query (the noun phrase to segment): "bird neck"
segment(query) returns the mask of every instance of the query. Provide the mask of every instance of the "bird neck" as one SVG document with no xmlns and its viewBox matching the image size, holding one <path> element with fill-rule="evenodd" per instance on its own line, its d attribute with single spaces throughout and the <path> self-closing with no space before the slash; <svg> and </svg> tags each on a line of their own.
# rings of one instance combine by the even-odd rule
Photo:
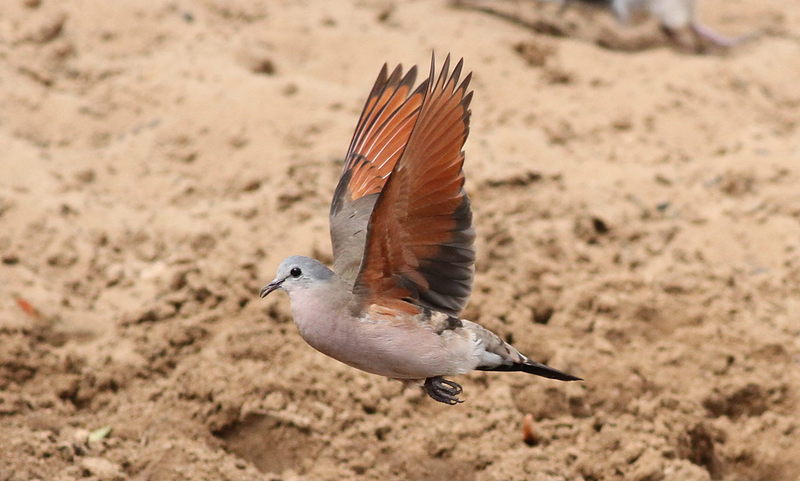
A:
<svg viewBox="0 0 800 481">
<path fill-rule="evenodd" d="M 333 311 L 339 311 L 350 303 L 352 296 L 351 291 L 340 277 L 334 274 L 331 278 L 317 281 L 313 284 L 307 287 L 289 292 L 294 318 L 301 317 L 308 312 L 313 312 L 317 314 Z"/>
</svg>

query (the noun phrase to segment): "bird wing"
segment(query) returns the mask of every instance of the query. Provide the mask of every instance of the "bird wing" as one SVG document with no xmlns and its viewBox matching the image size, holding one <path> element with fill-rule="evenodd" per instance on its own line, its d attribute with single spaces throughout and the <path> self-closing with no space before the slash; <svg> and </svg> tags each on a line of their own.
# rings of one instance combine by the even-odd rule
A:
<svg viewBox="0 0 800 481">
<path fill-rule="evenodd" d="M 475 235 L 471 223 L 472 216 L 469 202 L 463 187 L 463 146 L 468 134 L 469 108 L 472 93 L 466 91 L 472 74 L 459 82 L 462 60 L 449 72 L 449 55 L 437 79 L 433 60 L 426 95 L 407 145 L 379 196 L 370 218 L 364 258 L 354 288 L 362 309 L 386 308 L 415 314 L 422 306 L 457 316 L 469 297 L 473 278 L 474 249 L 473 244 Z"/>
<path fill-rule="evenodd" d="M 411 68 L 404 76 L 400 64 L 388 75 L 388 65 L 384 64 L 367 99 L 345 158 L 344 168 L 332 200 L 330 214 L 330 227 L 334 259 L 334 272 L 350 282 L 354 282 L 361 265 L 363 256 L 368 222 L 376 200 L 392 170 L 403 153 L 418 117 L 424 96 L 428 89 L 426 82 L 413 90 L 416 74 L 416 67 Z"/>
</svg>

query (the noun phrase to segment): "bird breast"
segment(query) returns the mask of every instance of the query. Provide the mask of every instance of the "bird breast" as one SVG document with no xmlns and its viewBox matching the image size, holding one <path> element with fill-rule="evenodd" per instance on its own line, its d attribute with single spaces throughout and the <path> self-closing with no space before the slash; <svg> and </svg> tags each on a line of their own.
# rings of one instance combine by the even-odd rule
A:
<svg viewBox="0 0 800 481">
<path fill-rule="evenodd" d="M 326 295 L 308 290 L 292 294 L 292 308 L 294 320 L 302 337 L 315 349 L 346 364 L 364 371 L 396 379 L 424 379 L 428 377 L 463 374 L 475 368 L 479 361 L 474 340 L 465 332 L 458 333 L 453 331 L 437 333 L 408 319 L 384 317 L 372 318 L 367 315 L 353 316 L 346 304 L 330 303 Z"/>
</svg>

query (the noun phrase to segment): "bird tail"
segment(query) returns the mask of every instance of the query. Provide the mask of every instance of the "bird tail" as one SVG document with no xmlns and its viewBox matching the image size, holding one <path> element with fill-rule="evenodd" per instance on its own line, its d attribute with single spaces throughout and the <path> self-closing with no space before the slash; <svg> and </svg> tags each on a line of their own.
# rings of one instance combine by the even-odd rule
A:
<svg viewBox="0 0 800 481">
<path fill-rule="evenodd" d="M 520 371 L 552 379 L 564 381 L 578 381 L 583 379 L 531 360 L 509 344 L 487 329 L 471 321 L 462 320 L 463 327 L 471 331 L 479 345 L 483 347 L 484 351 L 481 357 L 481 364 L 474 369 L 488 371 Z"/>
<path fill-rule="evenodd" d="M 567 373 L 558 370 L 544 364 L 533 361 L 529 359 L 525 359 L 525 361 L 520 363 L 507 364 L 503 364 L 491 367 L 478 367 L 479 370 L 492 371 L 520 371 L 540 376 L 542 377 L 564 381 L 582 381 L 583 379 Z"/>
</svg>

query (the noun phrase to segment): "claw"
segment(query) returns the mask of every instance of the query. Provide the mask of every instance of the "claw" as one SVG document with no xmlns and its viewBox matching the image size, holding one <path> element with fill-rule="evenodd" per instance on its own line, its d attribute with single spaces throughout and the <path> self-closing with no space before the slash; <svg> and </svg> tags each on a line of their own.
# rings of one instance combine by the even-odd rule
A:
<svg viewBox="0 0 800 481">
<path fill-rule="evenodd" d="M 458 384 L 452 381 L 444 379 L 440 376 L 425 379 L 424 387 L 423 387 L 427 394 L 434 400 L 450 405 L 453 405 L 464 402 L 457 397 L 462 391 L 462 387 Z"/>
</svg>

